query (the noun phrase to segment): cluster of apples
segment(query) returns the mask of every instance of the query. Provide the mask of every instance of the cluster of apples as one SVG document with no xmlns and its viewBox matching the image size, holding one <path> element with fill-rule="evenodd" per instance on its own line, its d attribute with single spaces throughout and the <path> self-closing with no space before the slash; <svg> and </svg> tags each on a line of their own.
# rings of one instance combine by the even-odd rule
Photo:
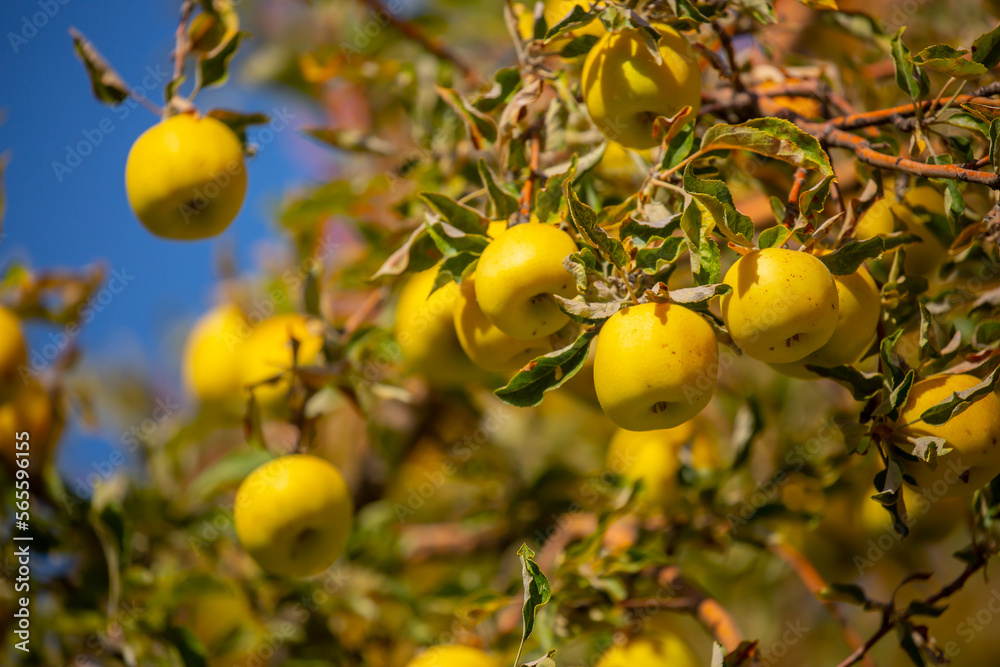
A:
<svg viewBox="0 0 1000 667">
<path fill-rule="evenodd" d="M 262 568 L 276 575 L 292 577 L 310 576 L 323 571 L 343 554 L 353 521 L 352 496 L 339 470 L 327 460 L 310 454 L 294 454 L 273 459 L 254 470 L 239 486 L 234 503 L 234 525 L 241 544 Z M 186 386 L 205 404 L 230 409 L 243 407 L 251 390 L 262 411 L 277 409 L 293 385 L 288 369 L 316 363 L 324 344 L 322 324 L 298 313 L 282 313 L 257 321 L 233 304 L 222 304 L 202 317 L 194 326 L 185 346 L 183 366 Z"/>
<path fill-rule="evenodd" d="M 0 447 L 0 458 L 12 471 L 27 466 L 32 473 L 38 473 L 51 460 L 57 435 L 55 431 L 55 411 L 52 396 L 28 371 L 28 352 L 19 317 L 8 309 L 0 307 L 0 402 L 0 433 L 4 434 Z"/>
</svg>

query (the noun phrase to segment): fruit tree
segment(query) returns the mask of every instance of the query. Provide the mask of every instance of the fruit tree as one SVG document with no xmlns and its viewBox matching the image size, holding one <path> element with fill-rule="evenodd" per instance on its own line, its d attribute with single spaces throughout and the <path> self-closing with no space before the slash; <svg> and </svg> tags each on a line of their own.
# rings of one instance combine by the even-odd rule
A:
<svg viewBox="0 0 1000 667">
<path fill-rule="evenodd" d="M 521 0 L 342 0 L 335 2 L 175 0 L 180 16 L 161 107 L 150 94 L 141 101 L 153 113 L 110 183 L 122 183 L 135 220 L 162 245 L 221 244 L 213 299 L 174 351 L 187 399 L 156 428 L 122 437 L 132 461 L 81 489 L 55 463 L 68 425 L 115 419 L 87 397 L 109 391 L 133 402 L 159 379 L 139 376 L 123 390 L 80 371 L 87 350 L 69 350 L 42 372 L 30 371 L 31 326 L 82 327 L 81 309 L 106 280 L 100 270 L 46 271 L 10 264 L 0 285 L 0 431 L 3 470 L 2 664 L 364 667 L 879 665 L 1000 664 L 1000 589 L 987 574 L 1000 545 L 1000 166 L 1000 7 L 992 0 Z M 293 129 L 336 156 L 336 169 L 289 191 L 273 210 L 273 253 L 256 267 L 233 268 L 218 237 L 241 232 L 267 113 L 213 106 L 236 76 L 263 94 L 294 96 L 317 113 Z M 137 94 L 112 63 L 113 44 L 96 44 L 75 28 L 70 41 L 96 98 L 71 103 L 125 105 Z"/>
</svg>

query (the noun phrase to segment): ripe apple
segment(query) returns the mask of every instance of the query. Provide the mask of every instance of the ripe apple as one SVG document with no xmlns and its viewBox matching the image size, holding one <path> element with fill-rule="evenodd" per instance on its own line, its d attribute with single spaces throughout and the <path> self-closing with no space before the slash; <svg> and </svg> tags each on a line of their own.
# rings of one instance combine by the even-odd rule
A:
<svg viewBox="0 0 1000 667">
<path fill-rule="evenodd" d="M 931 185 L 923 185 L 910 189 L 900 203 L 893 194 L 887 192 L 885 196 L 870 207 L 858 221 L 853 236 L 861 241 L 879 234 L 889 234 L 895 230 L 896 218 L 903 222 L 904 230 L 921 238 L 922 242 L 906 246 L 903 268 L 908 275 L 927 276 L 936 273 L 947 256 L 947 249 L 917 216 L 928 214 L 945 216 L 944 196 Z M 893 256 L 894 250 L 882 255 L 887 260 Z"/>
<path fill-rule="evenodd" d="M 487 317 L 478 304 L 476 297 L 475 276 L 470 276 L 464 280 L 460 287 L 459 296 L 454 312 L 454 325 L 459 342 L 462 348 L 474 364 L 487 371 L 502 373 L 512 373 L 537 357 L 548 353 L 553 349 L 548 336 L 527 340 L 512 337 L 497 328 Z"/>
<path fill-rule="evenodd" d="M 881 308 L 880 290 L 865 268 L 860 267 L 854 274 L 834 276 L 838 297 L 838 320 L 830 340 L 821 347 L 799 361 L 785 364 L 771 364 L 775 369 L 788 376 L 803 379 L 817 379 L 821 377 L 804 368 L 807 364 L 828 367 L 857 363 L 871 346 L 876 337 Z"/>
<path fill-rule="evenodd" d="M 443 645 L 431 648 L 421 653 L 408 663 L 406 667 L 501 667 L 496 659 L 479 649 L 467 646 L 457 645 Z"/>
<path fill-rule="evenodd" d="M 299 454 L 280 457 L 257 468 L 240 484 L 234 503 L 234 524 L 241 545 L 264 570 L 276 575 L 290 577 L 304 577 L 314 575 L 326 569 L 342 555 L 351 529 L 353 506 L 349 491 L 339 472 L 332 464 L 316 456 Z"/>
<path fill-rule="evenodd" d="M 443 386 L 458 386 L 477 376 L 478 371 L 462 349 L 455 329 L 454 314 L 459 298 L 459 286 L 451 282 L 432 293 L 430 292 L 438 273 L 437 267 L 422 272 L 410 278 L 401 292 L 396 306 L 395 333 L 404 358 L 409 368 L 434 383 Z"/>
<path fill-rule="evenodd" d="M 624 186 L 634 184 L 642 180 L 648 170 L 643 164 L 653 161 L 653 150 L 634 151 L 643 159 L 638 162 L 633 156 L 632 151 L 616 141 L 608 141 L 605 151 L 600 161 L 595 168 L 597 174 L 614 184 Z"/>
<path fill-rule="evenodd" d="M 649 303 L 622 309 L 606 321 L 597 339 L 594 368 L 595 385 L 599 402 L 606 415 L 619 427 L 634 431 L 645 431 L 675 427 L 691 419 L 709 403 L 715 390 L 718 370 L 717 343 L 714 331 L 702 317 L 682 306 Z"/>
<path fill-rule="evenodd" d="M 638 28 L 605 34 L 589 53 L 585 62 L 582 77 L 583 96 L 592 120 L 608 139 L 616 141 L 629 148 L 642 149 L 653 148 L 659 144 L 652 134 L 654 120 L 659 116 L 672 117 L 685 105 L 692 106 L 692 120 L 700 107 L 701 89 L 701 74 L 695 52 L 689 42 L 668 25 L 656 24 L 656 29 L 660 34 L 659 47 L 662 63 L 657 63 L 647 47 Z"/>
<path fill-rule="evenodd" d="M 1000 398 L 991 393 L 941 425 L 930 425 L 920 419 L 920 415 L 926 410 L 949 398 L 954 393 L 969 389 L 980 382 L 979 377 L 963 374 L 934 376 L 917 382 L 911 387 L 907 401 L 896 422 L 897 444 L 905 451 L 911 450 L 903 438 L 929 436 L 943 438 L 952 451 L 939 457 L 935 470 L 922 461 L 900 461 L 904 471 L 914 479 L 916 489 L 923 495 L 934 498 L 963 496 L 973 493 L 1000 473 Z"/>
<path fill-rule="evenodd" d="M 225 230 L 236 216 L 242 205 L 246 188 L 246 173 L 240 141 L 227 125 L 214 118 L 186 113 L 170 117 L 142 134 L 133 145 L 126 163 L 126 187 L 130 203 L 137 217 L 152 233 L 165 238 L 180 240 L 195 240 L 216 236 Z"/>
<path fill-rule="evenodd" d="M 834 277 L 818 258 L 808 253 L 782 249 L 771 248 L 752 252 L 740 258 L 727 272 L 724 282 L 732 287 L 732 291 L 721 298 L 722 315 L 733 341 L 749 356 L 768 363 L 789 363 L 799 361 L 829 342 L 838 323 L 838 291 Z"/>
<path fill-rule="evenodd" d="M 578 249 L 571 236 L 555 226 L 539 223 L 527 223 L 508 228 L 499 234 L 482 253 L 476 268 L 475 292 L 477 302 L 486 316 L 498 329 L 515 338 L 534 339 L 555 333 L 570 320 L 557 306 L 552 293 L 569 299 L 576 295 L 575 278 L 563 267 L 563 260 Z"/>
<path fill-rule="evenodd" d="M 19 368 L 27 366 L 27 350 L 19 320 L 16 314 L 6 308 L 0 307 L 0 401 L 10 397 L 24 386 L 24 382 L 20 376 Z"/>
<path fill-rule="evenodd" d="M 187 339 L 183 355 L 183 371 L 185 384 L 192 393 L 205 403 L 219 403 L 244 399 L 241 351 L 251 329 L 242 312 L 235 304 L 220 304 L 204 315 L 196 322 Z"/>
<path fill-rule="evenodd" d="M 306 366 L 315 362 L 323 346 L 322 326 L 319 322 L 299 313 L 282 313 L 263 321 L 252 331 L 244 344 L 240 353 L 242 360 L 242 386 L 254 385 L 291 368 L 294 361 L 297 366 Z M 275 402 L 288 393 L 292 379 L 285 377 L 276 382 L 257 386 L 254 391 L 257 400 L 264 404 Z M 292 337 L 299 342 L 297 358 L 293 360 Z"/>
<path fill-rule="evenodd" d="M 696 667 L 702 664 L 698 657 L 683 639 L 672 633 L 659 633 L 634 638 L 624 645 L 616 645 L 603 654 L 597 663 L 597 667 L 684 667 Z"/>
<path fill-rule="evenodd" d="M 690 444 L 691 462 L 696 469 L 709 470 L 717 468 L 720 464 L 716 433 L 704 419 L 696 417 L 674 428 L 638 432 L 618 429 L 611 439 L 606 457 L 606 465 L 608 469 L 632 482 L 639 480 L 644 481 L 643 498 L 663 508 L 679 498 L 677 475 L 680 466 L 680 450 L 686 445 Z"/>
<path fill-rule="evenodd" d="M 53 428 L 55 423 L 52 396 L 36 381 L 32 379 L 11 398 L 0 404 L 0 457 L 13 470 L 17 464 L 16 434 L 28 433 L 29 470 L 34 474 L 46 467 L 52 458 L 57 434 Z"/>
</svg>

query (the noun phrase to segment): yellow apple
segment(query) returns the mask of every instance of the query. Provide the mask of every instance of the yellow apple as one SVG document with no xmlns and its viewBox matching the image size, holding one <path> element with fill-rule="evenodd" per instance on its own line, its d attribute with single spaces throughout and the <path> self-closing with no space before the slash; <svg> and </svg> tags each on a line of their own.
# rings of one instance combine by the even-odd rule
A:
<svg viewBox="0 0 1000 667">
<path fill-rule="evenodd" d="M 618 429 L 611 439 L 606 457 L 606 464 L 608 469 L 632 482 L 642 480 L 644 484 L 643 497 L 653 503 L 662 506 L 668 505 L 679 497 L 677 474 L 680 467 L 680 450 L 690 444 L 691 463 L 695 469 L 710 470 L 718 467 L 720 462 L 717 444 L 717 433 L 701 418 L 695 418 L 673 428 L 638 432 Z"/>
<path fill-rule="evenodd" d="M 644 177 L 648 169 L 645 165 L 653 159 L 652 150 L 634 151 L 642 159 L 638 161 L 633 157 L 633 152 L 615 141 L 609 141 L 601 160 L 595 168 L 596 173 L 605 179 L 617 185 L 626 185 L 638 182 Z"/>
<path fill-rule="evenodd" d="M 204 402 L 213 403 L 245 400 L 246 396 L 243 385 L 241 349 L 251 330 L 241 310 L 233 304 L 222 304 L 207 313 L 196 322 L 187 339 L 183 355 L 183 372 L 185 383 L 190 392 Z"/>
<path fill-rule="evenodd" d="M 420 654 L 408 663 L 406 667 L 500 667 L 500 663 L 494 658 L 480 649 L 459 645 L 443 645 L 430 648 Z"/>
<path fill-rule="evenodd" d="M 721 298 L 722 315 L 733 341 L 749 356 L 768 363 L 787 363 L 799 361 L 829 342 L 838 322 L 838 292 L 834 277 L 819 258 L 807 253 L 783 249 L 771 248 L 752 252 L 740 258 L 727 272 L 724 282 L 732 287 L 732 291 Z"/>
<path fill-rule="evenodd" d="M 675 427 L 694 417 L 708 404 L 714 393 L 718 373 L 717 342 L 713 329 L 702 317 L 682 306 L 650 303 L 624 308 L 606 321 L 597 339 L 594 367 L 595 385 L 599 402 L 606 415 L 619 427 L 634 431 L 645 431 Z"/>
<path fill-rule="evenodd" d="M 422 272 L 410 278 L 401 292 L 396 306 L 395 333 L 407 366 L 435 384 L 446 386 L 460 385 L 477 376 L 477 370 L 461 347 L 455 330 L 454 313 L 459 297 L 459 286 L 451 282 L 432 293 L 430 292 L 438 273 L 437 267 Z"/>
<path fill-rule="evenodd" d="M 290 577 L 306 577 L 322 572 L 342 555 L 351 529 L 353 506 L 348 488 L 336 467 L 323 459 L 310 455 L 289 455 L 272 460 L 254 470 L 240 485 L 234 503 L 234 520 L 236 532 L 242 546 L 263 569 L 275 575 Z"/>
<path fill-rule="evenodd" d="M 487 371 L 502 373 L 509 373 L 519 369 L 530 361 L 553 350 L 548 336 L 527 340 L 514 338 L 503 332 L 493 325 L 479 306 L 476 298 L 475 277 L 471 276 L 464 280 L 460 288 L 458 301 L 454 311 L 454 324 L 460 345 L 474 364 Z"/>
<path fill-rule="evenodd" d="M 683 639 L 672 633 L 656 633 L 658 634 L 636 637 L 623 646 L 616 645 L 603 654 L 595 667 L 698 667 L 702 663 L 694 652 Z"/>
<path fill-rule="evenodd" d="M 879 234 L 889 234 L 895 230 L 896 218 L 903 222 L 904 230 L 921 238 L 922 242 L 906 246 L 903 268 L 908 275 L 926 276 L 936 272 L 946 258 L 947 249 L 918 217 L 929 214 L 945 216 L 944 196 L 931 185 L 923 185 L 910 189 L 900 203 L 892 193 L 888 193 L 868 209 L 855 226 L 854 237 L 862 241 Z M 882 256 L 887 259 L 892 258 L 893 250 Z"/>
<path fill-rule="evenodd" d="M 838 295 L 838 320 L 830 340 L 817 350 L 797 362 L 771 365 L 778 371 L 789 376 L 804 379 L 817 379 L 821 377 L 804 368 L 808 364 L 826 367 L 857 363 L 875 340 L 881 309 L 881 300 L 879 288 L 865 268 L 859 267 L 856 273 L 834 277 Z"/>
<path fill-rule="evenodd" d="M 585 62 L 582 77 L 583 96 L 592 120 L 607 138 L 630 148 L 647 149 L 658 145 L 652 134 L 654 120 L 659 116 L 671 117 L 687 104 L 692 107 L 691 120 L 697 115 L 701 96 L 701 74 L 694 49 L 688 41 L 667 25 L 657 24 L 656 29 L 660 34 L 659 47 L 662 63 L 657 63 L 647 47 L 639 29 L 627 29 L 617 33 L 608 33 L 592 48 Z"/>
<path fill-rule="evenodd" d="M 194 595 L 186 601 L 182 608 L 185 616 L 185 625 L 190 628 L 195 637 L 212 653 L 242 628 L 253 623 L 253 614 L 248 600 L 239 590 L 231 586 L 226 586 L 225 590 L 212 590 Z"/>
<path fill-rule="evenodd" d="M 126 163 L 126 188 L 130 203 L 137 217 L 152 233 L 165 238 L 180 240 L 198 240 L 218 235 L 228 227 L 241 208 L 246 188 L 246 176 L 242 147 L 238 138 L 223 122 L 211 117 L 185 113 L 170 117 L 142 134 L 133 145 Z"/>
<path fill-rule="evenodd" d="M 34 380 L 29 380 L 28 384 L 7 401 L 0 404 L 0 457 L 12 470 L 16 467 L 18 458 L 17 453 L 28 451 L 29 470 L 36 472 L 44 468 L 51 461 L 57 435 L 54 431 L 54 408 L 52 398 L 42 386 Z M 16 444 L 19 441 L 28 443 L 28 449 L 17 449 Z M 29 434 L 26 439 L 17 436 L 24 433 Z"/>
<path fill-rule="evenodd" d="M 240 353 L 242 360 L 242 382 L 244 387 L 255 385 L 290 369 L 295 361 L 296 366 L 307 366 L 315 362 L 323 346 L 322 324 L 300 313 L 283 313 L 265 320 L 252 330 Z M 259 385 L 254 388 L 254 394 L 260 403 L 271 403 L 286 395 L 291 384 L 291 378 L 286 375 L 282 379 L 273 383 Z M 293 360 L 292 337 L 299 343 L 297 358 Z"/>
<path fill-rule="evenodd" d="M 489 244 L 480 257 L 476 269 L 475 292 L 477 301 L 484 314 L 498 329 L 515 338 L 534 339 L 555 333 L 570 320 L 559 308 L 552 294 L 570 298 L 576 295 L 575 277 L 563 267 L 563 259 L 579 250 L 571 236 L 557 227 L 540 223 L 527 223 L 508 228 Z"/>
<path fill-rule="evenodd" d="M 922 461 L 900 461 L 904 471 L 914 479 L 917 490 L 923 495 L 931 498 L 956 497 L 971 494 L 987 483 L 1000 472 L 1000 399 L 992 392 L 941 425 L 931 425 L 919 419 L 923 412 L 947 399 L 954 393 L 969 389 L 981 381 L 974 376 L 963 374 L 934 376 L 918 382 L 911 387 L 907 401 L 896 422 L 897 443 L 905 452 L 912 449 L 902 438 L 930 436 L 943 438 L 952 451 L 939 457 L 935 470 Z"/>
<path fill-rule="evenodd" d="M 16 393 L 24 386 L 24 381 L 20 378 L 19 368 L 27 366 L 27 351 L 19 319 L 16 314 L 6 308 L 0 307 L 0 399 L 8 398 Z"/>
</svg>

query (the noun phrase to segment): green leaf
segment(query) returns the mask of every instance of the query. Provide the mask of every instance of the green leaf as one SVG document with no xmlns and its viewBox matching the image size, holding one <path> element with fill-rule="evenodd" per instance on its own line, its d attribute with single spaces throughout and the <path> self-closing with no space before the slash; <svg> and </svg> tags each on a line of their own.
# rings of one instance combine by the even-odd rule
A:
<svg viewBox="0 0 1000 667">
<path fill-rule="evenodd" d="M 118 105 L 129 97 L 129 87 L 120 76 L 103 57 L 92 43 L 88 41 L 82 33 L 71 27 L 69 31 L 73 39 L 74 50 L 76 54 L 84 64 L 91 82 L 93 94 L 99 101 L 112 105 Z"/>
<path fill-rule="evenodd" d="M 191 482 L 185 493 L 186 497 L 197 502 L 208 500 L 218 493 L 235 488 L 248 475 L 257 468 L 273 459 L 274 455 L 264 449 L 251 448 L 253 449 L 239 449 L 232 451 L 206 469 Z"/>
<path fill-rule="evenodd" d="M 704 204 L 693 198 L 682 214 L 681 227 L 688 240 L 688 245 L 691 268 L 697 284 L 702 285 L 718 283 L 720 279 L 721 269 L 721 261 L 719 245 L 711 238 L 711 233 L 715 225 L 714 218 L 707 210 Z"/>
<path fill-rule="evenodd" d="M 899 356 L 895 349 L 898 342 L 903 333 L 903 329 L 898 329 L 892 334 L 884 338 L 880 344 L 880 357 L 883 369 L 887 373 L 884 378 L 884 386 L 889 390 L 901 381 L 906 372 L 899 362 Z"/>
<path fill-rule="evenodd" d="M 989 153 L 991 164 L 994 170 L 1000 172 L 1000 118 L 995 118 L 990 123 L 988 132 L 989 144 Z"/>
<path fill-rule="evenodd" d="M 900 232 L 896 232 L 888 235 L 880 234 L 864 240 L 850 240 L 834 252 L 818 257 L 834 275 L 849 275 L 855 272 L 866 260 L 878 257 L 887 251 L 909 243 L 918 243 L 923 241 L 917 236 Z"/>
<path fill-rule="evenodd" d="M 189 627 L 170 625 L 163 633 L 163 638 L 175 647 L 184 667 L 207 667 L 208 663 L 205 648 Z"/>
<path fill-rule="evenodd" d="M 506 219 L 518 210 L 518 198 L 497 184 L 495 176 L 487 164 L 485 159 L 481 158 L 478 163 L 478 170 L 486 188 L 493 208 L 492 219 Z"/>
<path fill-rule="evenodd" d="M 203 89 L 216 85 L 221 85 L 227 80 L 230 61 L 235 54 L 241 42 L 250 33 L 239 31 L 222 48 L 217 50 L 214 55 L 199 61 L 200 84 Z"/>
<path fill-rule="evenodd" d="M 699 151 L 703 153 L 712 150 L 727 149 L 748 151 L 783 161 L 796 166 L 818 171 L 824 176 L 833 175 L 833 170 L 829 158 L 817 139 L 786 120 L 768 117 L 751 120 L 739 125 L 718 124 L 712 127 L 704 134 Z"/>
<path fill-rule="evenodd" d="M 895 68 L 895 76 L 898 87 L 914 101 L 919 100 L 929 92 L 929 84 L 926 74 L 920 67 L 913 64 L 910 57 L 910 52 L 903 42 L 901 37 L 906 28 L 902 26 L 891 40 L 891 54 Z"/>
<path fill-rule="evenodd" d="M 389 142 L 376 136 L 354 130 L 345 130 L 314 127 L 312 128 L 302 128 L 302 133 L 319 141 L 340 150 L 356 153 L 373 155 L 381 157 L 390 157 L 398 154 L 398 149 Z"/>
<path fill-rule="evenodd" d="M 495 391 L 495 395 L 508 404 L 520 407 L 532 407 L 541 403 L 545 393 L 560 386 L 578 372 L 588 358 L 590 341 L 596 335 L 590 331 L 582 333 L 572 344 L 538 358 L 514 375 L 507 385 Z"/>
<path fill-rule="evenodd" d="M 978 78 L 987 73 L 987 68 L 981 64 L 963 57 L 969 51 L 965 49 L 958 49 L 945 45 L 935 45 L 924 49 L 912 58 L 913 62 L 950 76 L 965 80 L 970 80 Z"/>
<path fill-rule="evenodd" d="M 422 224 L 413 231 L 405 243 L 389 257 L 372 277 L 372 281 L 384 276 L 398 276 L 408 271 L 421 271 L 431 267 L 439 260 L 441 256 L 434 241 L 428 232 L 426 225 Z"/>
<path fill-rule="evenodd" d="M 458 202 L 444 194 L 432 192 L 422 192 L 417 195 L 430 208 L 444 219 L 447 223 L 468 234 L 484 234 L 488 224 L 487 219 L 477 210 Z"/>
<path fill-rule="evenodd" d="M 675 167 L 679 164 L 691 154 L 694 143 L 694 127 L 692 123 L 687 123 L 681 127 L 668 143 L 665 149 L 661 164 L 661 169 L 671 169 Z"/>
<path fill-rule="evenodd" d="M 669 302 L 677 304 L 694 304 L 709 301 L 716 296 L 724 295 L 732 291 L 732 287 L 724 283 L 712 284 L 672 290 L 668 292 Z"/>
<path fill-rule="evenodd" d="M 550 27 L 544 37 L 544 41 L 548 42 L 557 37 L 566 33 L 588 25 L 596 19 L 596 15 L 586 10 L 580 5 L 574 5 L 571 11 L 562 18 L 554 25 Z"/>
<path fill-rule="evenodd" d="M 623 222 L 619 230 L 619 237 L 623 239 L 636 239 L 647 245 L 655 239 L 665 239 L 680 229 L 681 214 L 668 214 L 658 220 L 650 221 L 643 221 L 630 217 Z"/>
<path fill-rule="evenodd" d="M 553 649 L 547 652 L 544 656 L 534 661 L 528 663 L 524 663 L 519 667 L 556 667 L 556 664 L 552 657 L 557 651 Z"/>
<path fill-rule="evenodd" d="M 749 248 L 753 247 L 754 226 L 751 219 L 737 210 L 728 187 L 720 180 L 704 180 L 693 177 L 693 166 L 689 163 L 683 174 L 683 188 L 694 198 L 701 202 L 714 219 L 717 229 L 732 243 Z"/>
<path fill-rule="evenodd" d="M 759 235 L 757 244 L 760 249 L 772 248 L 779 247 L 786 243 L 793 233 L 792 229 L 782 225 L 779 225 L 763 230 Z"/>
<path fill-rule="evenodd" d="M 800 216 L 815 227 L 818 227 L 818 218 L 825 208 L 826 201 L 829 195 L 834 176 L 830 174 L 811 188 L 802 192 L 799 197 L 798 203 Z"/>
<path fill-rule="evenodd" d="M 865 373 L 851 366 L 822 367 L 810 364 L 805 364 L 806 369 L 824 378 L 832 380 L 844 386 L 850 390 L 854 399 L 859 401 L 864 400 L 876 394 L 883 386 L 884 381 L 882 375 L 877 373 Z"/>
<path fill-rule="evenodd" d="M 533 629 L 535 617 L 538 607 L 545 605 L 551 599 L 551 589 L 548 579 L 541 571 L 534 559 L 535 553 L 524 543 L 517 552 L 522 564 L 522 578 L 524 590 L 524 600 L 522 612 L 523 628 L 521 643 L 522 647 L 524 643 L 530 635 Z"/>
<path fill-rule="evenodd" d="M 655 275 L 661 272 L 678 259 L 687 248 L 687 239 L 677 236 L 671 236 L 664 239 L 657 239 L 636 251 L 635 266 L 649 275 Z"/>
<path fill-rule="evenodd" d="M 861 587 L 854 584 L 834 583 L 830 583 L 817 593 L 817 597 L 824 600 L 843 602 L 859 606 L 868 609 L 873 607 L 875 603 L 872 602 Z"/>
<path fill-rule="evenodd" d="M 478 150 L 482 150 L 486 144 L 495 142 L 497 138 L 497 127 L 494 121 L 480 112 L 467 102 L 458 91 L 436 85 L 436 90 L 442 99 L 463 121 L 474 147 Z"/>
<path fill-rule="evenodd" d="M 874 412 L 874 416 L 885 416 L 891 421 L 898 419 L 900 411 L 907 402 L 908 395 L 914 381 L 915 377 L 914 371 L 911 369 L 906 372 L 901 381 L 894 385 L 887 399 L 882 402 Z"/>
<path fill-rule="evenodd" d="M 434 284 L 432 287 L 432 292 L 436 290 L 450 282 L 460 282 L 467 278 L 474 270 L 479 258 L 479 253 L 467 252 L 460 252 L 442 261 Z"/>
<path fill-rule="evenodd" d="M 535 206 L 535 214 L 541 222 L 550 222 L 559 212 L 563 199 L 563 189 L 566 182 L 572 183 L 578 164 L 577 156 L 574 154 L 570 161 L 569 170 L 548 177 L 545 186 L 541 189 L 536 197 Z"/>
<path fill-rule="evenodd" d="M 589 53 L 600 39 L 597 35 L 584 34 L 573 38 L 560 52 L 560 56 L 565 59 L 571 59 L 579 57 Z"/>
<path fill-rule="evenodd" d="M 509 100 L 520 85 L 522 80 L 519 67 L 512 67 L 500 68 L 494 75 L 494 84 L 492 88 L 475 100 L 472 105 L 478 112 L 489 113 Z"/>
<path fill-rule="evenodd" d="M 974 40 L 971 51 L 972 60 L 981 64 L 988 69 L 994 68 L 1000 61 L 1000 24 L 997 27 Z"/>
<path fill-rule="evenodd" d="M 628 306 L 631 302 L 587 302 L 575 299 L 569 299 L 556 295 L 552 295 L 560 309 L 576 322 L 587 324 L 596 324 L 606 320 L 624 307 Z"/>
<path fill-rule="evenodd" d="M 960 392 L 956 392 L 940 403 L 924 411 L 919 419 L 930 425 L 940 425 L 968 409 L 974 403 L 992 393 L 1000 377 L 1000 365 L 988 377 L 976 385 Z"/>
<path fill-rule="evenodd" d="M 611 237 L 597 224 L 597 216 L 594 210 L 580 201 L 568 178 L 563 184 L 563 192 L 569 207 L 570 218 L 579 234 L 597 249 L 599 255 L 616 266 L 624 273 L 629 260 L 622 244 L 619 240 Z"/>
<path fill-rule="evenodd" d="M 240 140 L 243 145 L 247 144 L 246 130 L 249 126 L 254 125 L 266 124 L 270 122 L 270 117 L 262 113 L 246 113 L 224 109 L 214 109 L 209 111 L 207 115 L 221 121 L 229 127 Z"/>
<path fill-rule="evenodd" d="M 427 225 L 427 230 L 434 243 L 445 258 L 451 258 L 461 253 L 471 253 L 478 257 L 491 241 L 487 236 L 479 234 L 467 234 L 448 224 L 440 222 Z"/>
<path fill-rule="evenodd" d="M 771 25 L 777 23 L 777 19 L 772 2 L 769 0 L 736 0 L 735 6 L 741 14 L 748 17 L 762 25 Z M 825 0 L 831 2 L 834 0 Z"/>
</svg>

